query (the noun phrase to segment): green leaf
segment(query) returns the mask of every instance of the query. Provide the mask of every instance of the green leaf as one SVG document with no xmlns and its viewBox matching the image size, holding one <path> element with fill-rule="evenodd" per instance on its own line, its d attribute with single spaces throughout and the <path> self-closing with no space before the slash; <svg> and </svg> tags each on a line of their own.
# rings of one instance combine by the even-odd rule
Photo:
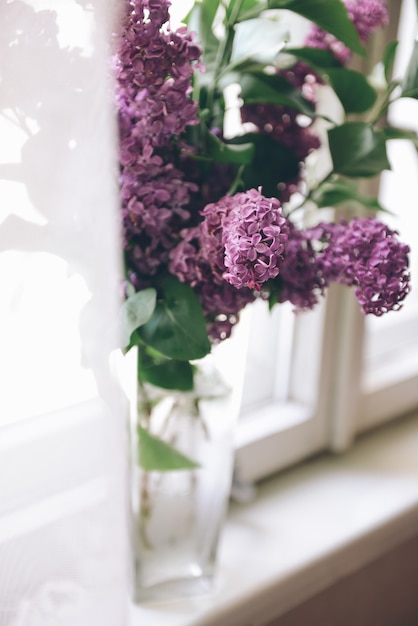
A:
<svg viewBox="0 0 418 626">
<path fill-rule="evenodd" d="M 167 443 L 148 432 L 145 428 L 138 426 L 138 431 L 139 439 L 138 443 L 139 451 L 139 465 L 146 471 L 167 471 L 196 469 L 200 467 L 198 463 L 183 454 Z"/>
<path fill-rule="evenodd" d="M 346 8 L 341 0 L 268 0 L 268 7 L 271 9 L 288 9 L 300 15 L 315 23 L 327 32 L 333 35 L 339 40 L 352 50 L 360 55 L 364 55 L 364 49 L 360 41 L 357 31 L 349 17 Z"/>
<path fill-rule="evenodd" d="M 239 145 L 233 144 L 227 144 L 214 135 L 208 130 L 206 137 L 206 155 L 217 162 L 224 163 L 245 164 L 249 164 L 253 161 L 254 155 L 254 146 L 252 143 L 248 143 Z"/>
<path fill-rule="evenodd" d="M 418 99 L 418 41 L 415 41 L 414 48 L 409 61 L 404 80 L 402 84 L 402 97 L 410 97 Z"/>
<path fill-rule="evenodd" d="M 219 0 L 203 0 L 200 2 L 196 2 L 185 19 L 186 24 L 189 26 L 189 30 L 195 32 L 200 43 L 205 51 L 208 46 L 212 46 L 218 41 L 213 33 L 213 22 L 219 6 Z"/>
<path fill-rule="evenodd" d="M 187 285 L 180 282 L 173 277 L 166 277 L 161 286 L 161 299 L 158 300 L 154 313 L 147 323 L 139 328 L 137 332 L 145 343 L 169 358 L 186 361 L 201 358 L 210 352 L 210 345 L 206 329 L 206 324 L 201 305 L 194 291 Z"/>
<path fill-rule="evenodd" d="M 418 135 L 414 130 L 409 130 L 393 127 L 385 127 L 383 130 L 387 140 L 396 139 L 411 140 L 414 144 L 414 145 L 418 147 Z"/>
<path fill-rule="evenodd" d="M 333 172 L 352 177 L 370 177 L 378 174 L 383 170 L 391 168 L 387 157 L 384 131 L 375 129 L 372 125 L 362 122 L 350 122 L 333 128 L 328 131 L 329 146 L 333 163 Z"/>
<path fill-rule="evenodd" d="M 122 322 L 122 334 L 123 348 L 129 344 L 132 333 L 139 327 L 147 322 L 150 318 L 155 309 L 156 303 L 156 290 L 153 288 L 148 288 L 132 294 L 123 302 L 121 310 Z"/>
<path fill-rule="evenodd" d="M 301 96 L 300 90 L 295 89 L 286 79 L 279 75 L 267 75 L 260 72 L 244 74 L 240 80 L 241 92 L 240 96 L 246 105 L 250 104 L 265 103 L 282 105 L 291 107 L 306 115 L 310 116 L 314 115 L 311 103 Z"/>
<path fill-rule="evenodd" d="M 344 68 L 328 68 L 325 73 L 325 77 L 329 82 L 344 108 L 346 114 L 355 113 L 363 113 L 372 107 L 376 100 L 377 94 L 364 75 L 357 71 Z"/>
<path fill-rule="evenodd" d="M 272 283 L 274 281 L 272 281 L 268 285 L 268 305 L 269 311 L 272 311 L 275 306 L 280 303 L 279 302 L 280 294 L 280 290 L 274 288 Z"/>
<path fill-rule="evenodd" d="M 138 349 L 138 378 L 143 381 L 161 388 L 184 391 L 191 391 L 194 385 L 193 374 L 193 366 L 187 361 L 182 361 L 166 358 L 161 355 L 152 355 L 144 349 Z"/>
<path fill-rule="evenodd" d="M 266 65 L 274 65 L 280 52 L 285 46 L 290 36 L 288 28 L 279 23 L 275 20 L 260 17 L 256 19 L 247 20 L 236 25 L 230 60 L 228 69 L 235 68 L 249 61 L 260 63 Z"/>
<path fill-rule="evenodd" d="M 265 8 L 259 0 L 230 0 L 225 8 L 226 10 L 226 15 L 228 23 L 231 23 L 232 18 L 234 23 L 237 23 L 246 19 L 250 19 L 258 16 Z"/>
<path fill-rule="evenodd" d="M 246 188 L 257 188 L 261 186 L 264 195 L 277 197 L 279 183 L 288 181 L 295 177 L 299 172 L 299 159 L 294 153 L 272 138 L 268 135 L 260 134 L 248 134 L 235 139 L 235 141 L 251 141 L 255 147 L 255 151 L 254 162 L 250 167 L 246 167 L 242 173 L 242 178 Z"/>
<path fill-rule="evenodd" d="M 203 0 L 203 2 L 195 3 L 185 20 L 188 25 L 189 31 L 196 33 L 198 42 L 202 49 L 201 60 L 208 69 L 215 65 L 219 45 L 219 41 L 215 36 L 212 29 L 213 23 L 219 4 L 219 0 Z M 207 74 L 196 71 L 193 77 L 194 83 L 201 84 L 207 84 L 209 78 Z"/>
<path fill-rule="evenodd" d="M 313 48 L 297 48 L 286 50 L 286 53 L 290 54 L 306 62 L 330 84 L 341 102 L 346 113 L 360 113 L 366 111 L 372 107 L 376 100 L 377 96 L 376 92 L 363 74 L 357 71 L 345 68 L 341 66 L 332 54 L 327 51 Z"/>
<path fill-rule="evenodd" d="M 333 207 L 350 202 L 356 203 L 369 210 L 378 211 L 386 211 L 382 205 L 378 201 L 376 197 L 362 194 L 358 191 L 355 185 L 348 181 L 340 180 L 324 183 L 315 192 L 312 198 L 319 208 L 329 207 Z"/>
<path fill-rule="evenodd" d="M 305 61 L 308 65 L 312 65 L 316 68 L 330 68 L 334 67 L 336 68 L 341 67 L 341 64 L 331 52 L 317 48 L 305 47 L 299 48 L 287 48 L 284 53 L 294 56 L 299 59 Z"/>
<path fill-rule="evenodd" d="M 394 60 L 399 42 L 397 41 L 392 41 L 387 45 L 383 55 L 383 59 L 384 73 L 386 81 L 389 84 L 391 80 L 391 76 L 393 65 Z"/>
</svg>

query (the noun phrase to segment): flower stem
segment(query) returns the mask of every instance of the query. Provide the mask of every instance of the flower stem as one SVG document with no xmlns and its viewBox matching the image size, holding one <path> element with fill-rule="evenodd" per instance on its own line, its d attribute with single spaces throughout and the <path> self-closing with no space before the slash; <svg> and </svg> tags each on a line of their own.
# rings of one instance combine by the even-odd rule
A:
<svg viewBox="0 0 418 626">
<path fill-rule="evenodd" d="M 395 89 L 400 85 L 400 81 L 393 81 L 388 87 L 384 94 L 381 102 L 370 122 L 373 125 L 377 124 L 386 113 L 390 105 L 394 102 L 400 98 L 400 96 L 396 96 L 392 100 L 391 97 Z"/>
<path fill-rule="evenodd" d="M 212 89 L 209 91 L 208 96 L 207 105 L 211 113 L 211 117 L 213 117 L 213 108 L 216 90 L 218 89 L 218 83 L 221 76 L 223 67 L 229 59 L 234 33 L 233 29 L 242 4 L 243 0 L 236 0 L 230 15 L 224 22 L 225 30 L 224 36 L 220 41 L 216 54 L 214 65 L 214 73 Z"/>
</svg>

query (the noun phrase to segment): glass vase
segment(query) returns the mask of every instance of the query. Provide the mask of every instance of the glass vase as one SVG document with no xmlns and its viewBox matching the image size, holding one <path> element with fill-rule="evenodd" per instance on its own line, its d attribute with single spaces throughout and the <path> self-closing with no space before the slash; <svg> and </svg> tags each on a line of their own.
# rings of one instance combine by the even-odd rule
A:
<svg viewBox="0 0 418 626">
<path fill-rule="evenodd" d="M 165 391 L 147 384 L 139 384 L 137 415 L 132 424 L 132 537 L 134 556 L 134 598 L 137 603 L 149 600 L 159 600 L 210 592 L 213 586 L 218 542 L 229 498 L 233 467 L 233 433 L 238 409 L 233 395 L 225 385 L 213 365 L 205 363 L 195 375 L 195 388 L 193 392 L 179 392 Z M 170 445 L 196 466 L 186 469 L 158 471 L 147 471 L 141 467 L 141 447 L 138 440 L 144 432 Z"/>
</svg>

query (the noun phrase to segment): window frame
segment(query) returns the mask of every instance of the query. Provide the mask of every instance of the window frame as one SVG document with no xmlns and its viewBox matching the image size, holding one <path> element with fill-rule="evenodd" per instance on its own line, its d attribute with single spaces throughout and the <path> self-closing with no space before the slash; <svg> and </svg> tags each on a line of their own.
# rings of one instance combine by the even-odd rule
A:
<svg viewBox="0 0 418 626">
<path fill-rule="evenodd" d="M 418 407 L 418 371 L 413 373 L 407 362 L 402 366 L 399 359 L 393 363 L 391 380 L 378 381 L 378 376 L 367 378 L 365 351 L 368 330 L 353 291 L 341 285 L 332 285 L 324 301 L 314 312 L 297 316 L 294 323 L 287 396 L 278 398 L 273 395 L 260 404 L 242 412 L 236 439 L 236 461 L 235 480 L 238 485 L 252 483 L 322 451 L 345 452 L 359 434 L 377 425 L 404 415 Z M 385 31 L 376 33 L 368 46 L 366 58 L 355 59 L 352 67 L 368 75 L 382 55 L 388 42 L 397 38 L 402 3 L 391 0 L 388 4 L 390 22 Z M 378 195 L 379 179 L 360 180 L 361 192 Z M 280 350 L 272 341 L 271 350 L 276 350 L 276 369 Z M 393 327 L 398 326 L 394 318 Z M 251 343 L 251 330 L 248 337 Z"/>
</svg>

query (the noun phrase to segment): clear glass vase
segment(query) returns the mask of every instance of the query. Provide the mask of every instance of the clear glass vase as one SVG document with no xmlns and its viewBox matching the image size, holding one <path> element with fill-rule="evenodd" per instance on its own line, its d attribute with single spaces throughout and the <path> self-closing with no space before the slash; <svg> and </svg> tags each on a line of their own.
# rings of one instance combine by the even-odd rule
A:
<svg viewBox="0 0 418 626">
<path fill-rule="evenodd" d="M 165 392 L 150 385 L 139 385 L 137 418 L 132 425 L 132 537 L 134 553 L 134 601 L 159 600 L 208 592 L 212 589 L 218 542 L 229 498 L 233 466 L 233 433 L 237 409 L 232 395 L 212 367 L 200 369 L 195 378 L 195 390 L 191 392 Z M 167 443 L 197 465 L 189 469 L 158 471 L 145 471 L 141 466 L 138 424 L 148 433 Z"/>
</svg>

